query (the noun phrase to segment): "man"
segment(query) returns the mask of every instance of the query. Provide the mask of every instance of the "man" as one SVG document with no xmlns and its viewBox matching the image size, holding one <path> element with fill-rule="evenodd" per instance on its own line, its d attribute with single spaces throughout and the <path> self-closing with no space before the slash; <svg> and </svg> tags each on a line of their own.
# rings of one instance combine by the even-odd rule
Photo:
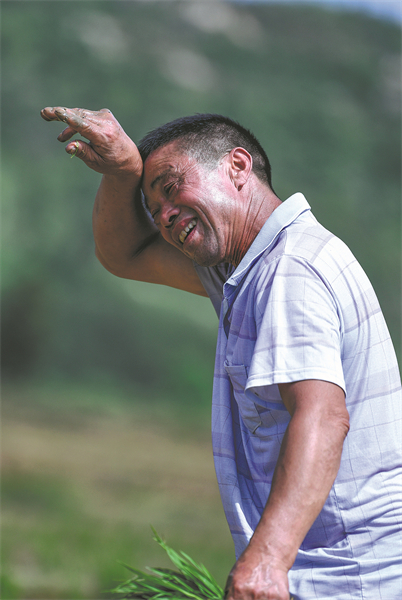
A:
<svg viewBox="0 0 402 600">
<path fill-rule="evenodd" d="M 339 600 L 397 600 L 401 596 L 400 573 L 400 445 L 398 437 L 401 407 L 400 382 L 395 354 L 376 297 L 365 275 L 346 246 L 316 222 L 304 197 L 298 193 L 282 203 L 272 189 L 269 159 L 253 135 L 229 119 L 215 115 L 198 115 L 171 122 L 147 135 L 137 148 L 107 109 L 97 112 L 59 107 L 42 110 L 45 120 L 63 120 L 68 126 L 57 139 L 67 142 L 77 132 L 89 140 L 69 142 L 65 148 L 103 176 L 95 201 L 93 223 L 97 257 L 106 268 L 117 276 L 167 285 L 210 297 L 220 317 L 215 373 L 212 424 L 215 464 L 222 500 L 235 545 L 237 561 L 228 579 L 226 597 L 230 600 L 289 600 L 289 590 L 299 600 L 335 598 Z"/>
</svg>

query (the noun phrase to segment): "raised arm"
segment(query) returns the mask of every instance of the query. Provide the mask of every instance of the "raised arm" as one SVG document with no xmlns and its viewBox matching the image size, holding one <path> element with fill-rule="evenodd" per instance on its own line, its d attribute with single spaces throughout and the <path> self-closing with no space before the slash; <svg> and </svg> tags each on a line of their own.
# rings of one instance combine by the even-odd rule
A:
<svg viewBox="0 0 402 600">
<path fill-rule="evenodd" d="M 70 141 L 65 148 L 68 154 L 77 156 L 90 168 L 102 174 L 102 180 L 96 196 L 93 213 L 93 226 L 96 256 L 105 268 L 115 275 L 120 277 L 171 286 L 205 296 L 206 294 L 190 259 L 165 241 L 143 207 L 140 187 L 143 168 L 141 157 L 135 144 L 127 135 L 109 110 L 92 111 L 76 108 L 48 107 L 41 110 L 41 116 L 48 121 L 63 121 L 67 126 L 57 139 L 62 142 L 68 141 L 77 133 L 86 138 L 88 142 L 81 139 Z"/>
</svg>

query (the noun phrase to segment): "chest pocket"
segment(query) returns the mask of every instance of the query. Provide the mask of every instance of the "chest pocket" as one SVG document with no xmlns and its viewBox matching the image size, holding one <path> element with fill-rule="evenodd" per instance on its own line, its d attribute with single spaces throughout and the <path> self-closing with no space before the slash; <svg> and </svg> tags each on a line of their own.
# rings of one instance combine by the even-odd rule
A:
<svg viewBox="0 0 402 600">
<path fill-rule="evenodd" d="M 255 432 L 262 422 L 259 414 L 253 401 L 246 396 L 245 391 L 248 376 L 247 373 L 247 368 L 243 365 L 229 365 L 226 360 L 224 366 L 232 385 L 235 399 L 238 405 L 241 416 L 244 423 L 251 433 L 255 433 Z"/>
</svg>

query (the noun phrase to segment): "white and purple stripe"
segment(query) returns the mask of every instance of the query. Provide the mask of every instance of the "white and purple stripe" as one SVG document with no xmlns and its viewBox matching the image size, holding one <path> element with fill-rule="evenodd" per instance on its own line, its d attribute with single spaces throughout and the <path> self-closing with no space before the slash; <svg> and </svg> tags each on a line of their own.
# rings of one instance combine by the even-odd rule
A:
<svg viewBox="0 0 402 600">
<path fill-rule="evenodd" d="M 245 548 L 266 504 L 281 443 L 290 418 L 280 398 L 277 383 L 310 379 L 326 380 L 341 386 L 345 392 L 351 427 L 344 444 L 340 470 L 324 507 L 304 540 L 289 576 L 291 590 L 297 599 L 378 600 L 396 600 L 402 597 L 401 574 L 401 474 L 401 387 L 396 357 L 383 316 L 371 284 L 349 249 L 315 220 L 303 195 L 295 194 L 273 212 L 235 272 L 228 264 L 209 269 L 195 267 L 216 309 L 221 302 L 213 394 L 212 435 L 216 470 L 223 504 L 238 556 Z"/>
</svg>

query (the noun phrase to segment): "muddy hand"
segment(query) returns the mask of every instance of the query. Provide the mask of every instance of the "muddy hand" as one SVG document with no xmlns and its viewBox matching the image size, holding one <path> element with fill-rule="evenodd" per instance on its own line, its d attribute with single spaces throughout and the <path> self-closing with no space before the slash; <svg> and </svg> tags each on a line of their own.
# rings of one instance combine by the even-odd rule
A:
<svg viewBox="0 0 402 600">
<path fill-rule="evenodd" d="M 68 154 L 79 157 L 87 166 L 96 171 L 105 174 L 122 176 L 126 175 L 140 177 L 142 172 L 142 161 L 134 142 L 129 138 L 111 112 L 107 109 L 102 109 L 98 111 L 93 111 L 77 108 L 71 109 L 63 107 L 46 107 L 41 112 L 42 118 L 47 121 L 60 121 L 68 125 L 57 138 L 61 143 L 70 140 L 75 134 L 79 134 L 89 142 L 79 139 L 68 143 L 65 149 Z"/>
<path fill-rule="evenodd" d="M 250 544 L 239 558 L 229 574 L 225 588 L 224 600 L 291 600 L 288 581 L 287 570 L 284 565 L 277 561 L 272 557 L 261 551 Z"/>
</svg>

